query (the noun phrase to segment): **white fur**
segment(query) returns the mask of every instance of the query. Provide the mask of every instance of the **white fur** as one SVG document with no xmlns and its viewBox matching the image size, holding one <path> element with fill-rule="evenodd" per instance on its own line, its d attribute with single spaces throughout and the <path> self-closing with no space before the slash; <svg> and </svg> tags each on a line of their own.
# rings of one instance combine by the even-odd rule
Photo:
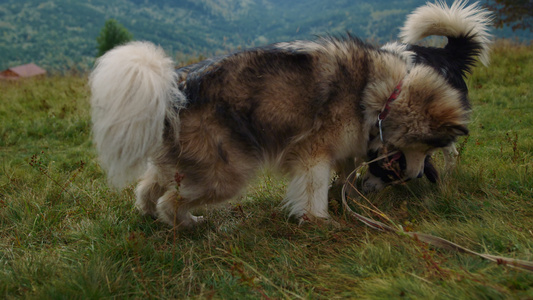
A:
<svg viewBox="0 0 533 300">
<path fill-rule="evenodd" d="M 288 186 L 287 193 L 285 200 L 285 207 L 290 209 L 290 215 L 301 218 L 304 214 L 309 217 L 329 218 L 327 198 L 331 173 L 331 167 L 329 161 L 321 161 L 313 165 L 308 167 L 301 171 L 297 171 L 293 174 L 292 179 Z"/>
<path fill-rule="evenodd" d="M 162 142 L 162 136 L 167 107 L 171 107 L 170 101 L 174 99 L 184 102 L 184 96 L 177 90 L 173 61 L 167 57 L 161 48 L 147 42 L 134 42 L 114 48 L 98 59 L 95 68 L 91 74 L 89 79 L 92 95 L 91 101 L 92 107 L 93 137 L 100 157 L 101 165 L 107 172 L 110 183 L 118 187 L 123 187 L 127 184 L 139 178 L 146 168 L 147 160 L 152 150 Z"/>
<path fill-rule="evenodd" d="M 409 45 L 396 42 L 389 42 L 381 47 L 382 50 L 392 53 L 396 54 L 404 60 L 409 66 L 413 66 L 416 55 L 416 53 L 412 51 L 407 51 L 407 46 Z"/>
<path fill-rule="evenodd" d="M 407 20 L 403 28 L 401 28 L 400 39 L 405 43 L 414 43 L 426 37 L 433 35 L 453 37 L 457 37 L 471 35 L 474 41 L 483 46 L 479 56 L 480 61 L 487 66 L 489 62 L 489 51 L 490 41 L 489 26 L 492 20 L 491 13 L 487 10 L 481 8 L 477 2 L 467 7 L 467 1 L 460 0 L 454 2 L 450 7 L 444 2 L 428 3 L 424 6 L 420 7 L 408 16 Z"/>
<path fill-rule="evenodd" d="M 323 46 L 315 42 L 311 41 L 297 40 L 298 41 L 288 42 L 281 42 L 274 45 L 276 47 L 282 49 L 292 50 L 293 51 L 300 52 L 315 51 L 323 49 Z"/>
</svg>

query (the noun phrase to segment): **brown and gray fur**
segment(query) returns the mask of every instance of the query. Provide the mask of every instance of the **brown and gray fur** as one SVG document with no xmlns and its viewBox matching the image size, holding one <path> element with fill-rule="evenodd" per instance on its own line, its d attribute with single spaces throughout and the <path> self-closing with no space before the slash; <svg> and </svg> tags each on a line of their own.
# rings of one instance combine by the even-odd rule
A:
<svg viewBox="0 0 533 300">
<path fill-rule="evenodd" d="M 171 62 L 158 47 L 146 42 L 136 42 L 115 48 L 99 59 L 90 79 L 92 94 L 94 140 L 104 168 L 112 184 L 121 187 L 140 178 L 136 191 L 138 208 L 144 213 L 154 216 L 173 226 L 184 227 L 194 224 L 198 219 L 190 214 L 190 210 L 200 205 L 217 203 L 237 197 L 261 168 L 266 166 L 277 169 L 289 178 L 285 206 L 294 217 L 329 219 L 327 196 L 331 173 L 339 166 L 351 165 L 352 158 L 365 159 L 368 149 L 369 137 L 377 134 L 376 119 L 398 82 L 403 79 L 403 89 L 399 97 L 391 106 L 391 111 L 383 127 L 384 140 L 388 147 L 402 151 L 406 159 L 405 178 L 415 178 L 422 172 L 426 155 L 435 149 L 434 140 L 453 142 L 457 136 L 466 134 L 469 111 L 462 106 L 460 93 L 432 68 L 422 65 L 412 65 L 396 53 L 376 49 L 351 36 L 341 38 L 327 37 L 312 41 L 297 41 L 244 50 L 173 71 Z"/>
</svg>

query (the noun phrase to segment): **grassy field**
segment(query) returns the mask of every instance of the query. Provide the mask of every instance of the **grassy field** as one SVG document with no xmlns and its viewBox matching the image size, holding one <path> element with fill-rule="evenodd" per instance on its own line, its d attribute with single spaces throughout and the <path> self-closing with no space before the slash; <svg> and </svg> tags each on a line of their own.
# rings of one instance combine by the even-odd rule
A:
<svg viewBox="0 0 533 300">
<path fill-rule="evenodd" d="M 240 200 L 199 212 L 208 218 L 206 224 L 190 231 L 175 231 L 149 218 L 143 217 L 135 210 L 132 187 L 120 192 L 109 188 L 96 160 L 90 137 L 90 115 L 86 77 L 67 76 L 0 84 L 0 298 L 70 299 L 75 298 L 222 298 L 228 299 L 287 298 L 332 299 L 336 298 L 483 299 L 533 298 L 533 273 L 514 269 L 483 260 L 477 257 L 433 248 L 405 236 L 375 231 L 342 214 L 337 196 L 331 195 L 331 211 L 340 228 L 325 225 L 305 224 L 301 226 L 290 220 L 280 206 L 287 181 L 264 173 Z M 436 186 L 423 179 L 390 188 L 369 199 L 396 224 L 408 229 L 437 235 L 479 252 L 533 261 L 533 48 L 501 41 L 494 49 L 491 67 L 477 67 L 469 81 L 473 106 L 471 134 L 458 142 L 460 153 L 457 168 Z M 442 169 L 442 160 L 438 154 L 437 161 Z"/>
</svg>

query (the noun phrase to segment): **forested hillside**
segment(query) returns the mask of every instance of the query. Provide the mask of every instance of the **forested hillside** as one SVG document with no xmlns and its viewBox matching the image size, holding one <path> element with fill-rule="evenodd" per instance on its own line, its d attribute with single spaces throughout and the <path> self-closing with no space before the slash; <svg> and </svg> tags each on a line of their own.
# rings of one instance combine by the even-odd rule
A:
<svg viewBox="0 0 533 300">
<path fill-rule="evenodd" d="M 348 31 L 364 39 L 382 42 L 394 39 L 406 15 L 418 6 L 424 4 L 426 0 L 379 0 L 369 1 L 335 0 L 157 0 L 95 0 L 83 1 L 61 0 L 42 1 L 38 0 L 0 0 L 0 69 L 33 61 L 49 70 L 59 70 L 72 67 L 86 69 L 90 67 L 96 54 L 96 38 L 106 19 L 115 18 L 133 34 L 135 39 L 149 40 L 161 45 L 170 53 L 182 57 L 212 54 L 233 49 L 293 39 L 310 38 L 316 35 L 331 34 L 340 34 Z M 523 37 L 530 38 L 530 33 L 522 32 Z"/>
</svg>

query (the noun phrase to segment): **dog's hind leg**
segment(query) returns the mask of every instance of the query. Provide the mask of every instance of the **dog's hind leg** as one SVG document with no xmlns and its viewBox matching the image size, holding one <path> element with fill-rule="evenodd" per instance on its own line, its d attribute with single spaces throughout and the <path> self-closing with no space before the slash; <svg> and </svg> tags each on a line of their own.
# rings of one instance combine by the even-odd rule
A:
<svg viewBox="0 0 533 300">
<path fill-rule="evenodd" d="M 167 191 L 163 196 L 158 199 L 156 209 L 159 218 L 166 223 L 180 228 L 189 227 L 200 221 L 202 217 L 195 217 L 189 211 L 194 208 L 204 205 L 218 203 L 235 198 L 244 188 L 249 180 L 254 174 L 257 164 L 253 159 L 249 159 L 242 155 L 234 158 L 231 154 L 227 154 L 227 161 L 213 159 L 213 157 L 204 157 L 204 160 L 191 160 L 179 166 L 178 171 L 181 178 L 179 188 L 173 188 Z M 198 167 L 200 166 L 210 166 L 208 167 Z"/>
<path fill-rule="evenodd" d="M 147 171 L 146 171 L 136 189 L 136 206 L 143 214 L 155 217 L 157 216 L 156 209 L 157 200 L 164 195 L 166 191 L 172 188 L 173 180 L 173 172 L 169 170 L 165 171 L 151 163 L 150 162 Z"/>
<path fill-rule="evenodd" d="M 166 191 L 164 195 L 158 199 L 156 207 L 160 220 L 172 226 L 179 228 L 186 228 L 194 225 L 204 218 L 200 216 L 198 217 L 192 215 L 189 210 L 198 205 L 195 203 L 187 200 L 182 197 L 174 187 L 173 189 Z"/>
<path fill-rule="evenodd" d="M 289 184 L 285 201 L 285 207 L 289 208 L 291 215 L 298 218 L 325 219 L 329 219 L 328 206 L 328 193 L 331 170 L 331 165 L 328 159 L 324 159 L 310 164 L 297 166 L 292 173 L 292 178 Z"/>
</svg>

